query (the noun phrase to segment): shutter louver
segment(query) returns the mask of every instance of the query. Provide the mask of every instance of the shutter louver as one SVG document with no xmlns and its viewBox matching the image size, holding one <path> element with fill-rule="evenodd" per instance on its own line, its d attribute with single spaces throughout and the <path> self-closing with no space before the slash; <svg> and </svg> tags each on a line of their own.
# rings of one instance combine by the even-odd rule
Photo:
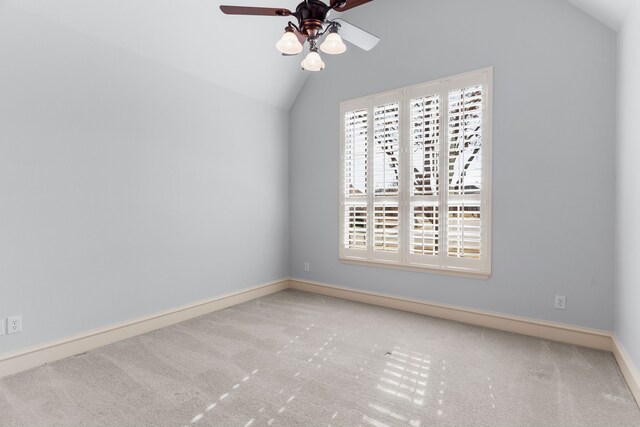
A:
<svg viewBox="0 0 640 427">
<path fill-rule="evenodd" d="M 448 256 L 459 258 L 480 259 L 481 255 L 481 222 L 480 203 L 475 204 L 467 202 L 456 205 L 450 205 L 447 224 L 448 230 Z"/>
<path fill-rule="evenodd" d="M 347 205 L 345 209 L 345 239 L 344 243 L 345 247 L 353 249 L 366 250 L 367 248 L 367 207 L 366 203 L 357 203 Z"/>
<path fill-rule="evenodd" d="M 377 107 L 374 110 L 374 130 L 373 134 L 374 142 L 374 182 L 375 196 L 397 195 L 399 187 L 399 157 L 400 153 L 399 146 L 399 104 L 395 103 Z"/>
<path fill-rule="evenodd" d="M 483 140 L 482 119 L 483 93 L 481 84 L 474 86 L 450 91 L 449 96 L 448 163 L 448 209 L 447 230 L 448 256 L 458 258 L 480 259 L 482 255 L 481 250 L 481 223 L 480 212 L 482 184 L 482 144 Z"/>
<path fill-rule="evenodd" d="M 344 210 L 344 247 L 350 249 L 367 250 L 368 220 L 367 198 L 368 178 L 368 114 L 366 109 L 346 113 L 344 119 L 344 136 L 345 140 L 344 153 Z"/>
<path fill-rule="evenodd" d="M 453 196 L 457 195 L 480 194 L 481 185 L 482 111 L 482 86 L 475 86 L 470 88 L 451 91 L 449 97 L 449 194 Z"/>
<path fill-rule="evenodd" d="M 376 203 L 374 208 L 375 212 L 374 237 L 374 251 L 397 253 L 399 249 L 399 228 L 398 203 Z"/>
<path fill-rule="evenodd" d="M 374 242 L 373 250 L 388 253 L 399 253 L 399 206 L 400 158 L 400 103 L 391 103 L 382 106 L 378 106 L 373 109 L 373 144 L 374 220 L 373 238 Z"/>
<path fill-rule="evenodd" d="M 438 206 L 433 204 L 428 204 L 412 203 L 411 208 L 411 245 L 410 249 L 412 254 L 435 256 L 439 255 L 439 219 L 438 215 L 439 211 Z"/>
<path fill-rule="evenodd" d="M 437 256 L 439 252 L 439 216 L 440 174 L 439 170 L 440 156 L 440 103 L 438 94 L 410 99 L 409 105 L 410 111 L 409 125 L 410 129 L 410 163 L 411 167 L 410 184 L 410 251 L 410 255 L 420 255 Z"/>
<path fill-rule="evenodd" d="M 367 196 L 367 149 L 367 133 L 368 119 L 367 110 L 359 110 L 345 114 L 345 148 L 344 161 L 345 197 L 362 196 Z"/>
</svg>

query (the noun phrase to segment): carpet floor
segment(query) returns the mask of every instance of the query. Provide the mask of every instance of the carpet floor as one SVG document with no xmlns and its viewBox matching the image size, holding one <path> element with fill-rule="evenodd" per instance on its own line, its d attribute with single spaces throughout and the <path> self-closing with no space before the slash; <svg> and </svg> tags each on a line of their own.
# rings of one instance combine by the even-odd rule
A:
<svg viewBox="0 0 640 427">
<path fill-rule="evenodd" d="M 0 426 L 243 426 L 410 426 L 640 426 L 640 412 L 611 353 L 604 352 L 291 290 L 287 290 L 0 380 Z"/>
</svg>

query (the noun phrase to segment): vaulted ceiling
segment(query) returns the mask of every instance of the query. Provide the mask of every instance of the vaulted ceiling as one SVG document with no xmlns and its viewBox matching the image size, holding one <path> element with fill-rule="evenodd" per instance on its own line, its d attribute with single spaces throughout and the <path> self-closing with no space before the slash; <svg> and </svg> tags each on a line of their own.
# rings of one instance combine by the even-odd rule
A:
<svg viewBox="0 0 640 427">
<path fill-rule="evenodd" d="M 301 57 L 281 57 L 275 47 L 289 19 L 278 17 L 226 16 L 219 9 L 220 4 L 240 4 L 254 6 L 264 6 L 271 3 L 263 0 L 36 0 L 6 0 L 4 4 L 24 10 L 90 36 L 115 45 L 248 96 L 288 110 L 306 80 L 306 75 L 300 68 Z M 273 5 L 294 9 L 299 2 L 295 0 L 273 0 Z"/>
<path fill-rule="evenodd" d="M 288 110 L 310 74 L 300 70 L 301 57 L 282 57 L 274 48 L 289 18 L 270 17 L 228 16 L 221 14 L 219 4 L 238 4 L 250 6 L 270 6 L 294 9 L 299 0 L 95 0 L 5 0 L 3 4 L 21 9 L 101 40 L 118 46 L 250 97 Z M 637 0 L 567 0 L 617 31 L 630 3 Z M 357 8 L 350 13 L 350 20 L 357 25 Z M 378 0 L 360 7 L 375 8 Z"/>
<path fill-rule="evenodd" d="M 631 3 L 638 0 L 567 0 L 572 3 L 616 31 L 618 30 Z"/>
</svg>

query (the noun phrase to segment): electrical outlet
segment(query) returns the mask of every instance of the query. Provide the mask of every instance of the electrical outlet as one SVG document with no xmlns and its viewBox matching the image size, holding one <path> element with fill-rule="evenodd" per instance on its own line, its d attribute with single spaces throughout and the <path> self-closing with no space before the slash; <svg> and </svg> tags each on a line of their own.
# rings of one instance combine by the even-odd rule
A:
<svg viewBox="0 0 640 427">
<path fill-rule="evenodd" d="M 558 295 L 556 295 L 555 298 L 555 308 L 558 309 L 562 310 L 566 310 L 566 296 Z"/>
<path fill-rule="evenodd" d="M 0 319 L 0 336 L 4 336 L 6 333 L 6 319 L 2 318 L 4 319 Z"/>
<path fill-rule="evenodd" d="M 7 327 L 8 333 L 9 335 L 18 333 L 22 332 L 22 316 L 15 316 L 13 317 L 9 317 L 7 320 Z"/>
<path fill-rule="evenodd" d="M 307 262 L 305 262 L 304 265 L 304 271 L 306 272 L 310 272 L 310 264 Z"/>
</svg>

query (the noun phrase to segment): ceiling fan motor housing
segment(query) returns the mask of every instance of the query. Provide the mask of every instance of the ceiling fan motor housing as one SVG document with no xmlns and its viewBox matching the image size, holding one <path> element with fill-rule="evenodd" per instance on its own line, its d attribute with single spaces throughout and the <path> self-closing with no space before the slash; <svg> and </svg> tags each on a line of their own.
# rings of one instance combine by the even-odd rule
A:
<svg viewBox="0 0 640 427">
<path fill-rule="evenodd" d="M 295 15 L 298 19 L 301 32 L 307 35 L 311 39 L 316 38 L 318 34 L 322 29 L 327 16 L 332 7 L 319 0 L 309 0 L 299 4 L 296 10 Z"/>
</svg>

